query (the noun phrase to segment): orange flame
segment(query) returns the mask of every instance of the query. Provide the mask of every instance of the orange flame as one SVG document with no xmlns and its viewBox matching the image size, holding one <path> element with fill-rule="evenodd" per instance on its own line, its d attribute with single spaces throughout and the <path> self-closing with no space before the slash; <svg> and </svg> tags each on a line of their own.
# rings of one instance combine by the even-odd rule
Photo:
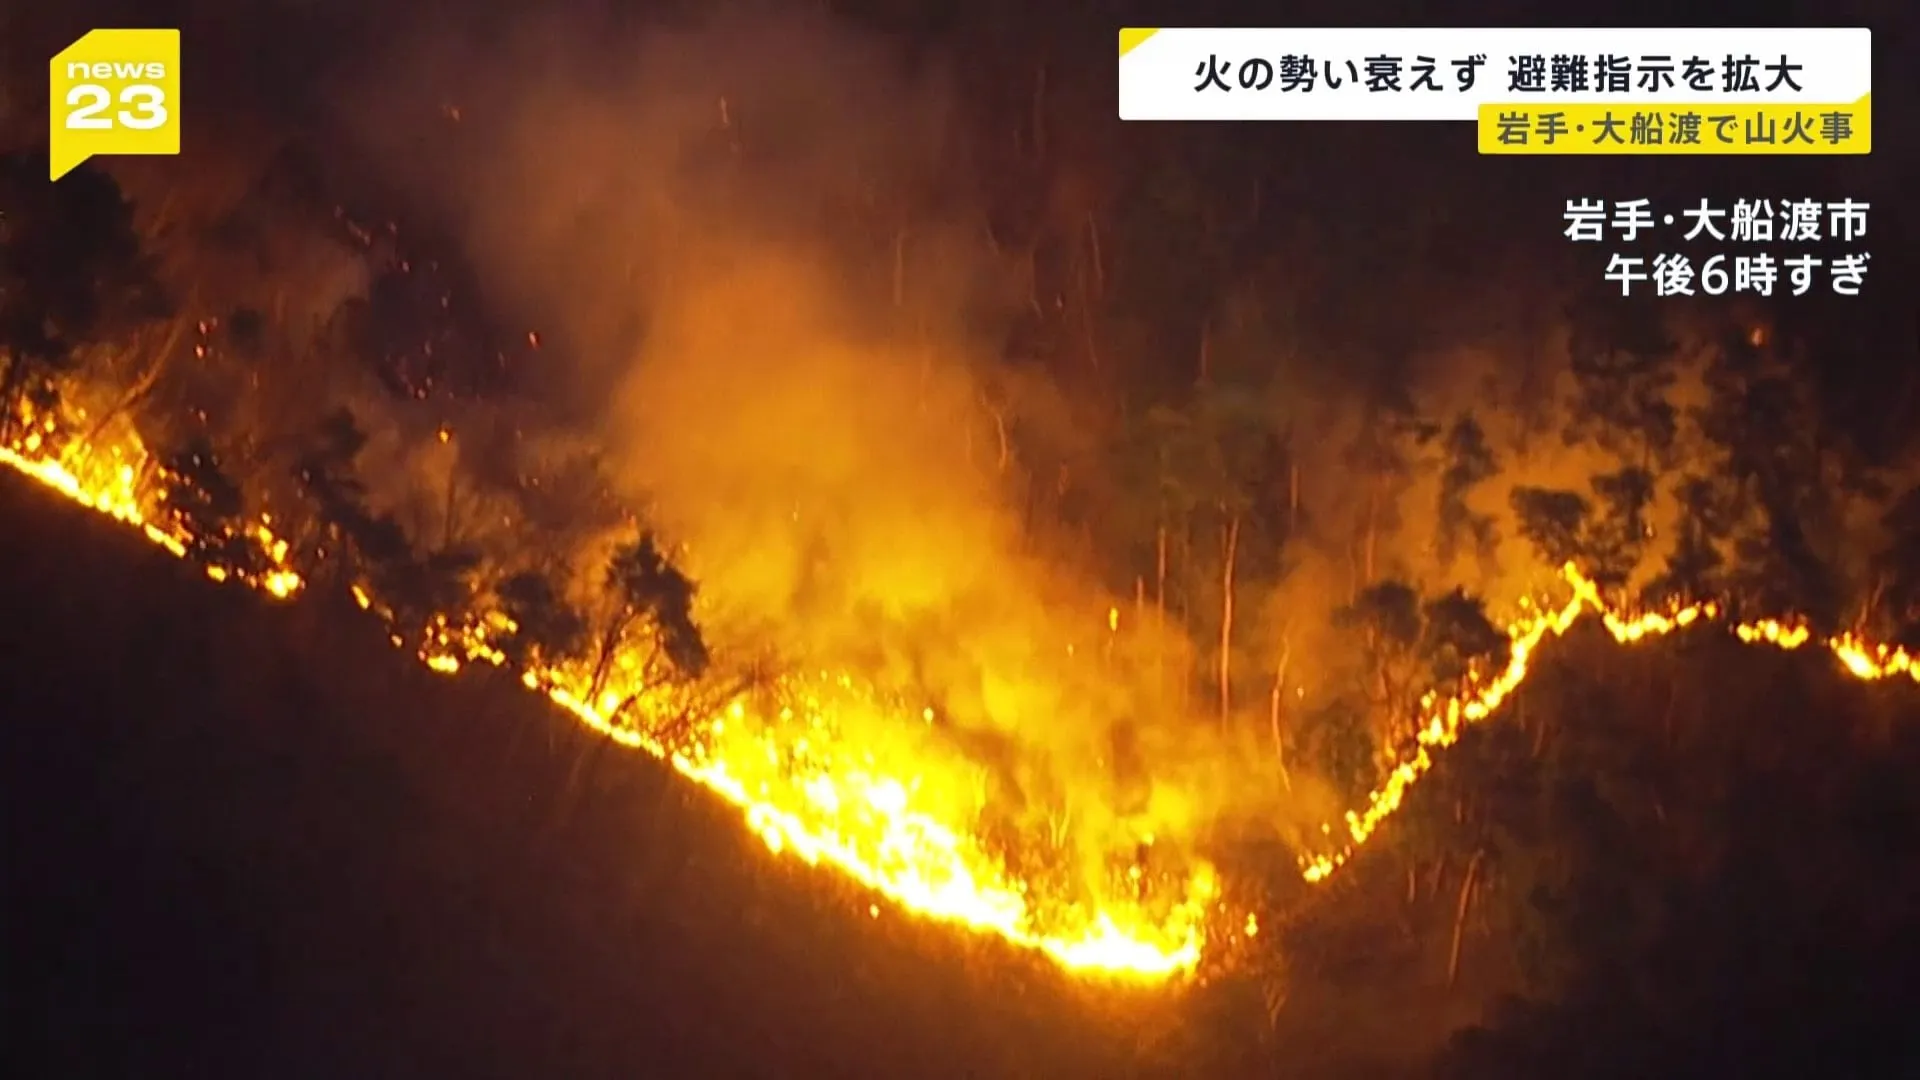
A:
<svg viewBox="0 0 1920 1080">
<path fill-rule="evenodd" d="M 615 743 L 647 752 L 735 806 L 770 850 L 834 868 L 916 914 L 983 932 L 1046 955 L 1070 971 L 1158 980 L 1190 973 L 1202 959 L 1209 917 L 1220 909 L 1221 883 L 1204 863 L 1175 885 L 1176 896 L 1156 908 L 1115 895 L 1093 903 L 1044 897 L 971 836 L 919 803 L 919 780 L 893 774 L 837 736 L 837 717 L 851 711 L 886 709 L 848 676 L 826 677 L 819 686 L 788 679 L 794 702 L 773 716 L 756 716 L 744 698 L 732 699 L 671 747 L 650 733 L 650 725 L 621 721 L 622 702 L 666 716 L 659 688 L 644 685 L 632 657 L 621 656 L 611 686 L 587 701 L 594 679 L 579 667 L 537 666 L 518 672 L 521 681 Z M 1395 767 L 1364 807 L 1345 815 L 1347 841 L 1335 851 L 1301 859 L 1307 881 L 1320 883 L 1345 864 L 1401 805 L 1408 791 L 1467 726 L 1490 717 L 1524 681 L 1539 647 L 1594 611 L 1617 641 L 1632 643 L 1719 618 L 1712 602 L 1628 615 L 1606 606 L 1596 585 L 1570 564 L 1562 570 L 1573 596 L 1558 608 L 1533 612 L 1510 625 L 1510 662 L 1496 674 L 1475 673 L 1454 695 L 1428 694 L 1422 701 L 1414 753 Z M 148 456 L 136 439 L 106 447 L 71 444 L 55 455 L 55 420 L 23 411 L 24 431 L 0 449 L 0 462 L 65 497 L 133 528 L 175 557 L 185 557 L 196 538 L 163 523 L 164 495 L 143 482 Z M 416 656 L 431 670 L 450 675 L 473 663 L 506 668 L 509 658 L 494 642 L 516 627 L 497 611 L 456 623 L 443 616 L 430 622 Z M 236 580 L 281 600 L 297 595 L 305 582 L 288 562 L 289 548 L 264 519 L 243 528 L 268 568 L 248 575 L 217 564 L 205 569 L 214 581 Z M 1920 668 L 1910 654 L 1848 633 L 1823 641 L 1847 672 L 1867 681 L 1904 675 L 1920 683 Z M 1814 639 L 1803 620 L 1787 619 L 1735 624 L 1740 640 L 1794 650 Z M 358 583 L 350 591 L 361 608 L 385 617 L 388 610 Z M 1255 937 L 1259 920 L 1248 912 L 1238 936 Z M 1117 630 L 1119 610 L 1109 610 L 1109 631 Z M 406 648 L 408 638 L 393 632 L 393 645 Z"/>
<path fill-rule="evenodd" d="M 1445 697 L 1430 693 L 1422 702 L 1422 719 L 1413 754 L 1400 762 L 1369 797 L 1366 807 L 1344 816 L 1350 840 L 1334 851 L 1302 858 L 1302 873 L 1309 882 L 1322 882 L 1346 862 L 1400 806 L 1408 790 L 1435 763 L 1431 750 L 1453 745 L 1467 726 L 1487 717 L 1525 680 L 1533 654 L 1546 637 L 1560 637 L 1587 612 L 1597 613 L 1611 636 L 1620 644 L 1633 644 L 1720 618 L 1720 606 L 1709 601 L 1677 606 L 1663 612 L 1622 613 L 1607 606 L 1597 585 L 1569 562 L 1561 569 L 1573 597 L 1559 609 L 1521 618 L 1508 627 L 1513 645 L 1507 668 L 1489 680 L 1471 679 L 1459 693 Z M 1851 632 L 1823 641 L 1848 673 L 1868 682 L 1903 675 L 1920 683 L 1920 668 L 1906 650 L 1871 644 Z M 1814 639 L 1803 620 L 1791 618 L 1734 624 L 1730 629 L 1743 642 L 1794 650 Z M 1331 825 L 1321 830 L 1331 835 Z"/>
<path fill-rule="evenodd" d="M 617 744 L 645 751 L 742 810 L 748 826 L 773 852 L 790 854 L 813 866 L 829 865 L 915 914 L 985 932 L 1046 955 L 1069 971 L 1155 980 L 1191 973 L 1202 956 L 1205 923 L 1219 895 L 1218 881 L 1204 864 L 1174 886 L 1176 895 L 1157 908 L 1118 897 L 1092 903 L 1041 896 L 966 830 L 954 827 L 921 804 L 918 779 L 894 774 L 836 737 L 838 712 L 883 708 L 846 675 L 811 689 L 788 680 L 797 702 L 771 717 L 753 716 L 745 699 L 735 698 L 671 747 L 649 733 L 653 725 L 620 721 L 622 702 L 670 716 L 658 688 L 644 686 L 634 658 L 620 655 L 608 687 L 588 702 L 594 676 L 582 666 L 538 666 L 519 672 L 521 681 Z M 176 557 L 185 557 L 196 538 L 157 524 L 164 498 L 139 483 L 147 453 L 135 442 L 103 452 L 71 446 L 60 458 L 44 452 L 54 432 L 51 419 L 30 421 L 32 435 L 0 449 L 0 462 L 82 505 L 134 527 Z M 509 658 L 494 642 L 516 628 L 504 614 L 490 613 L 456 623 L 441 615 L 430 622 L 416 656 L 432 671 L 450 675 L 475 662 L 506 668 Z M 249 576 L 227 566 L 208 565 L 205 572 L 215 581 L 237 580 L 282 600 L 298 593 L 304 581 L 287 563 L 288 547 L 263 520 L 245 527 L 270 569 Z M 388 610 L 361 584 L 350 589 L 360 608 L 385 617 Z M 394 631 L 391 643 L 404 649 L 408 637 Z"/>
</svg>

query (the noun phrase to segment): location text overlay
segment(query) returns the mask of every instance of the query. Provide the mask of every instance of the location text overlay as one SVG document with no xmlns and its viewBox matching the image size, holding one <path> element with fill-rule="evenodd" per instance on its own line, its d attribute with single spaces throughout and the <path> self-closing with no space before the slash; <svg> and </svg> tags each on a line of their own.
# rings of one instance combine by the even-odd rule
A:
<svg viewBox="0 0 1920 1080">
<path fill-rule="evenodd" d="M 1120 30 L 1118 113 L 1123 120 L 1313 120 L 1474 121 L 1481 152 L 1491 154 L 1857 154 L 1871 151 L 1871 32 L 1863 28 L 1734 28 L 1548 29 L 1505 28 L 1266 29 L 1166 28 Z"/>
<path fill-rule="evenodd" d="M 1870 203 L 1855 199 L 1761 198 L 1718 203 L 1705 199 L 1663 207 L 1646 198 L 1609 201 L 1597 198 L 1571 198 L 1565 203 L 1563 236 L 1576 243 L 1600 245 L 1609 251 L 1601 274 L 1620 288 L 1621 295 L 1714 296 L 1730 294 L 1802 296 L 1817 290 L 1850 297 L 1863 291 L 1872 255 L 1859 246 L 1867 239 Z M 1639 245 L 1641 250 L 1620 250 L 1629 245 Z"/>
</svg>

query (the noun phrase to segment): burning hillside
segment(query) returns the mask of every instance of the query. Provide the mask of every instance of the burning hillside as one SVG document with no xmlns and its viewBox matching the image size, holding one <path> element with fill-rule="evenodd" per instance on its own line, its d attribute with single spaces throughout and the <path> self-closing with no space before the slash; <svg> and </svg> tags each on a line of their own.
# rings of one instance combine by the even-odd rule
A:
<svg viewBox="0 0 1920 1080">
<path fill-rule="evenodd" d="M 994 807 L 984 787 L 970 801 L 926 784 L 928 747 L 912 740 L 875 741 L 874 734 L 914 726 L 911 702 L 885 699 L 853 675 L 782 675 L 727 697 L 711 697 L 667 679 L 648 658 L 662 648 L 659 631 L 589 665 L 507 652 L 521 627 L 501 609 L 455 616 L 439 611 L 412 625 L 356 581 L 349 588 L 359 604 L 387 621 L 395 647 L 409 649 L 432 670 L 450 675 L 475 662 L 518 669 L 521 681 L 611 740 L 668 760 L 677 771 L 738 806 L 771 851 L 836 868 L 911 911 L 1039 950 L 1071 970 L 1160 978 L 1193 970 L 1201 960 L 1208 930 L 1257 934 L 1257 914 L 1234 918 L 1221 902 L 1221 887 L 1203 862 L 1179 877 L 1150 866 L 1144 856 L 1155 838 L 1142 835 L 1138 852 L 1091 895 L 1051 867 L 1017 863 L 986 829 Z M 22 409 L 0 461 L 65 496 L 136 529 L 174 555 L 200 561 L 212 581 L 240 581 L 280 600 L 295 597 L 306 581 L 267 522 L 218 524 L 192 507 L 212 497 L 191 481 L 191 461 L 154 461 L 136 441 L 106 446 L 71 440 L 55 415 Z M 1385 785 L 1345 818 L 1348 845 L 1301 859 L 1307 881 L 1323 881 L 1375 832 L 1464 725 L 1487 718 L 1520 686 L 1539 647 L 1591 611 L 1622 644 L 1647 641 L 1720 615 L 1713 603 L 1692 604 L 1667 613 L 1623 614 L 1607 606 L 1594 583 L 1568 563 L 1569 601 L 1513 623 L 1504 669 L 1470 672 L 1457 690 L 1434 690 L 1423 698 L 1415 752 L 1392 769 Z M 1862 679 L 1920 676 L 1910 654 L 1844 634 L 1823 641 L 1848 672 Z M 1734 623 L 1740 640 L 1794 650 L 1813 638 L 1798 620 Z"/>
<path fill-rule="evenodd" d="M 930 787 L 911 755 L 933 758 L 925 743 L 849 738 L 849 731 L 881 734 L 885 724 L 918 719 L 903 702 L 888 702 L 852 675 L 784 675 L 730 696 L 700 698 L 704 689 L 666 683 L 648 660 L 658 641 L 624 642 L 616 656 L 580 663 L 508 656 L 519 624 L 503 611 L 430 616 L 416 626 L 356 581 L 349 589 L 362 608 L 375 611 L 390 624 L 393 644 L 449 676 L 474 663 L 517 667 L 522 682 L 614 741 L 668 760 L 677 771 L 738 806 L 770 849 L 836 868 L 913 912 L 990 933 L 1045 953 L 1071 969 L 1159 977 L 1193 969 L 1201 956 L 1203 921 L 1212 914 L 1219 889 L 1204 866 L 1146 889 L 1139 863 L 1117 868 L 1107 894 L 1042 891 L 977 829 L 986 793 L 955 793 Z M 176 556 L 196 558 L 215 582 L 234 579 L 282 600 L 297 595 L 306 580 L 288 564 L 288 547 L 263 522 L 198 533 L 193 513 L 179 508 L 198 497 L 186 475 L 152 459 L 136 441 L 108 449 L 68 441 L 53 417 L 28 410 L 19 417 L 14 445 L 0 449 L 0 461 L 65 496 L 128 525 Z"/>
<path fill-rule="evenodd" d="M 1707 623 L 1780 648 L 1823 645 L 1860 678 L 1919 677 L 1910 654 L 1920 622 L 1920 502 L 1909 404 L 1863 376 L 1748 307 L 1646 309 L 1592 303 L 1547 254 L 1506 269 L 1387 278 L 1302 201 L 1344 185 L 1246 173 L 1187 144 L 1188 130 L 1105 143 L 1069 117 L 1081 87 L 1042 60 L 987 89 L 903 60 L 888 39 L 804 16 L 629 34 L 517 23 L 501 41 L 465 40 L 442 27 L 376 79 L 360 66 L 328 133 L 190 145 L 192 168 L 161 158 L 82 168 L 53 186 L 29 153 L 6 159 L 0 455 L 14 469 L 136 528 L 174 554 L 283 600 L 314 592 L 353 596 L 404 653 L 449 676 L 478 665 L 505 670 L 610 740 L 655 756 L 737 808 L 770 849 L 849 875 L 901 907 L 1042 952 L 1069 970 L 1164 980 L 1196 970 L 1259 933 L 1263 889 L 1228 854 L 1247 838 L 1318 883 L 1379 831 L 1441 749 L 1514 696 L 1551 640 L 1591 618 L 1627 644 Z M 1380 220 L 1393 195 L 1361 213 L 1381 243 L 1444 251 L 1445 215 Z M 1489 195 L 1487 214 L 1510 224 L 1517 204 Z"/>
</svg>

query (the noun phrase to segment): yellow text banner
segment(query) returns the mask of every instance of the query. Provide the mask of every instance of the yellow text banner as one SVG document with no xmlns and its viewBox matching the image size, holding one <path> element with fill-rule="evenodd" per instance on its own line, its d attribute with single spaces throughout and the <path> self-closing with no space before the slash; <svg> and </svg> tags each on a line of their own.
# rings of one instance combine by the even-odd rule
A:
<svg viewBox="0 0 1920 1080">
<path fill-rule="evenodd" d="M 1478 109 L 1477 132 L 1479 153 L 1493 155 L 1857 155 L 1871 152 L 1870 94 L 1850 104 L 1778 103 L 1759 104 L 1695 103 L 1678 105 L 1582 103 L 1485 103 Z"/>
</svg>

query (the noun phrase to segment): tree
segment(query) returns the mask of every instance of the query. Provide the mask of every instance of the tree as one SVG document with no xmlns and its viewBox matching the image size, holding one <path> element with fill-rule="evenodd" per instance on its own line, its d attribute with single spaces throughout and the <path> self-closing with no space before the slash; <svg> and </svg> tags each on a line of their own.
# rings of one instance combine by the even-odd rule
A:
<svg viewBox="0 0 1920 1080">
<path fill-rule="evenodd" d="M 403 530 L 391 517 L 383 516 L 373 519 L 380 538 L 377 546 L 368 544 L 364 534 L 356 545 L 369 564 L 376 591 L 389 602 L 397 620 L 405 627 L 427 626 L 438 616 L 455 622 L 471 608 L 481 556 L 471 548 L 451 546 L 418 555 Z"/>
<path fill-rule="evenodd" d="M 711 660 L 702 634 L 691 615 L 696 588 L 690 580 L 667 560 L 651 530 L 641 529 L 635 538 L 616 547 L 607 565 L 604 581 L 614 607 L 600 632 L 589 698 L 596 701 L 606 688 L 616 658 L 636 628 L 645 627 L 648 645 L 639 667 L 640 685 L 614 710 L 615 716 L 625 711 L 638 693 L 668 682 L 698 680 L 705 672 Z"/>
<path fill-rule="evenodd" d="M 1568 355 L 1575 386 L 1571 423 L 1564 434 L 1569 444 L 1585 440 L 1614 454 L 1624 463 L 1658 474 L 1670 465 L 1678 434 L 1678 412 L 1667 396 L 1677 378 L 1678 346 L 1662 324 L 1656 309 L 1637 307 L 1622 310 L 1610 304 L 1603 309 L 1575 311 Z"/>
<path fill-rule="evenodd" d="M 1732 526 L 1720 486 L 1702 476 L 1685 475 L 1675 490 L 1681 513 L 1677 526 L 1679 532 L 1665 565 L 1647 587 L 1647 593 L 1654 598 L 1702 599 L 1722 592 L 1724 559 L 1721 548 L 1728 539 Z"/>
<path fill-rule="evenodd" d="M 1434 685 L 1445 686 L 1463 679 L 1476 665 L 1487 664 L 1496 668 L 1504 666 L 1511 641 L 1487 616 L 1483 601 L 1458 587 L 1449 592 L 1426 601 L 1422 609 L 1421 653 Z"/>
<path fill-rule="evenodd" d="M 356 474 L 356 462 L 368 439 L 351 410 L 342 407 L 328 414 L 311 434 L 304 450 L 298 455 L 290 470 L 297 487 L 313 503 L 315 518 L 313 531 L 303 544 L 322 566 L 329 566 L 344 576 L 351 566 L 338 547 L 355 534 L 365 532 L 372 525 L 365 504 L 365 487 Z M 369 537 L 377 545 L 382 537 Z"/>
<path fill-rule="evenodd" d="M 84 165 L 56 183 L 46 181 L 46 154 L 13 153 L 0 158 L 0 357 L 7 364 L 0 376 L 0 441 L 11 435 L 21 395 L 71 367 L 78 349 L 124 332 L 164 313 L 168 308 L 132 227 L 132 210 L 110 176 Z"/>
<path fill-rule="evenodd" d="M 1569 562 L 1577 562 L 1584 553 L 1584 538 L 1592 507 L 1586 498 L 1576 492 L 1527 486 L 1515 487 L 1510 496 L 1510 504 L 1518 520 L 1518 527 L 1522 535 L 1547 564 L 1557 569 Z"/>
<path fill-rule="evenodd" d="M 1913 739 L 1862 738 L 1871 710 L 1846 707 L 1847 691 L 1771 654 L 1730 649 L 1700 651 L 1687 674 L 1712 686 L 1665 719 L 1633 690 L 1643 682 L 1560 664 L 1529 688 L 1532 705 L 1562 713 L 1558 736 L 1538 757 L 1477 762 L 1482 779 L 1511 771 L 1514 799 L 1500 804 L 1495 863 L 1504 917 L 1519 934 L 1528 996 L 1455 1042 L 1441 1075 L 1483 1077 L 1555 1075 L 1636 1076 L 1719 1074 L 1811 1075 L 1837 1066 L 1833 1055 L 1846 1055 L 1846 1071 L 1862 1073 L 1913 1060 L 1909 1018 L 1889 988 L 1905 983 L 1920 945 L 1910 907 L 1917 865 L 1902 854 L 1920 825 L 1920 808 L 1901 772 L 1913 768 Z M 1489 725 L 1454 751 L 1477 759 L 1500 725 Z M 1793 1016 L 1794 1024 L 1753 1025 L 1752 1016 Z"/>
<path fill-rule="evenodd" d="M 1352 690 L 1344 687 L 1317 700 L 1299 716 L 1294 724 L 1295 756 L 1328 779 L 1339 793 L 1349 802 L 1363 798 L 1377 777 L 1377 743 L 1367 696 L 1363 690 Z"/>
<path fill-rule="evenodd" d="M 1882 581 L 1882 600 L 1897 640 L 1908 648 L 1920 647 L 1920 485 L 1915 485 L 1902 494 L 1886 512 L 1882 521 L 1891 541 L 1877 559 Z"/>
<path fill-rule="evenodd" d="M 1365 501 L 1349 551 L 1356 591 L 1373 584 L 1381 573 L 1378 556 L 1380 538 L 1401 526 L 1397 510 L 1402 493 L 1413 481 L 1424 451 L 1440 433 L 1440 427 L 1423 417 L 1405 390 L 1397 386 L 1376 390 L 1367 406 L 1368 415 L 1347 453 L 1347 462 L 1365 488 Z"/>
<path fill-rule="evenodd" d="M 323 519 L 344 517 L 344 507 L 358 504 L 365 494 L 364 486 L 354 474 L 355 463 L 368 438 L 350 409 L 342 406 L 326 416 L 313 433 L 311 444 L 295 463 L 293 470 L 298 481 L 317 501 Z"/>
<path fill-rule="evenodd" d="M 591 451 L 560 455 L 520 479 L 516 500 L 521 522 L 541 539 L 533 546 L 555 549 L 565 548 L 582 535 L 597 534 L 620 523 L 620 508 L 610 492 L 599 454 Z"/>
<path fill-rule="evenodd" d="M 1696 424 L 1722 460 L 1714 474 L 1729 512 L 1729 546 L 1734 557 L 1725 571 L 1733 593 L 1769 611 L 1799 610 L 1831 623 L 1841 607 L 1841 587 L 1836 565 L 1843 553 L 1845 532 L 1840 526 L 1846 501 L 1865 493 L 1868 486 L 1849 464 L 1842 440 L 1827 436 L 1819 402 L 1802 369 L 1764 338 L 1727 333 L 1705 369 L 1709 401 L 1695 411 Z"/>
<path fill-rule="evenodd" d="M 1158 513 L 1154 546 L 1156 604 L 1164 612 L 1170 579 L 1186 578 L 1183 594 L 1197 604 L 1211 597 L 1219 617 L 1204 624 L 1215 644 L 1210 663 L 1217 713 L 1224 725 L 1233 705 L 1232 686 L 1239 578 L 1248 557 L 1248 535 L 1263 525 L 1277 448 L 1263 405 L 1245 387 L 1208 382 L 1196 388 L 1184 408 L 1157 407 L 1149 412 L 1143 433 Z M 1173 575 L 1172 559 L 1181 555 L 1185 574 Z M 1201 613 L 1190 608 L 1183 613 L 1193 618 Z"/>
<path fill-rule="evenodd" d="M 1334 613 L 1334 625 L 1358 631 L 1362 649 L 1362 673 L 1367 688 L 1365 696 L 1373 714 L 1377 733 L 1373 741 L 1376 755 L 1383 763 L 1391 760 L 1414 712 L 1414 702 L 1427 687 L 1420 682 L 1419 647 L 1423 631 L 1419 595 L 1412 587 L 1400 581 L 1386 581 L 1363 588 L 1353 602 Z"/>
<path fill-rule="evenodd" d="M 1590 484 L 1599 501 L 1601 511 L 1588 522 L 1588 533 L 1583 545 L 1590 560 L 1589 574 L 1602 589 L 1623 589 L 1639 564 L 1652 529 L 1646 517 L 1654 495 L 1654 478 L 1645 467 L 1627 466 L 1616 471 L 1593 477 Z"/>
<path fill-rule="evenodd" d="M 1256 493 L 1268 490 L 1273 442 L 1262 407 L 1255 397 L 1243 388 L 1203 383 L 1194 406 L 1197 423 L 1188 431 L 1197 444 L 1198 486 L 1218 527 L 1220 612 L 1216 662 L 1217 707 L 1221 725 L 1225 725 L 1232 709 L 1232 660 L 1235 642 L 1237 577 L 1243 558 L 1242 540 L 1251 515 L 1260 507 Z"/>
<path fill-rule="evenodd" d="M 1491 573 L 1498 537 L 1497 523 L 1492 515 L 1476 511 L 1469 505 L 1469 497 L 1486 481 L 1499 473 L 1498 462 L 1479 424 L 1470 412 L 1462 412 L 1447 430 L 1442 446 L 1445 462 L 1441 476 L 1436 544 L 1438 561 L 1443 572 L 1450 570 L 1463 546 L 1474 555 L 1483 570 Z"/>
<path fill-rule="evenodd" d="M 536 571 L 523 571 L 506 579 L 497 590 L 504 614 L 514 622 L 514 628 L 500 644 L 513 666 L 523 668 L 535 663 L 550 664 L 575 655 L 585 642 L 588 627 L 585 617 L 563 598 L 550 576 Z"/>
<path fill-rule="evenodd" d="M 471 605 L 481 559 L 479 551 L 453 543 L 422 553 L 395 516 L 370 509 L 366 503 L 364 485 L 355 474 L 357 459 L 368 438 L 352 412 L 344 406 L 327 415 L 292 468 L 296 482 L 314 503 L 321 535 L 335 542 L 334 553 L 352 556 L 330 560 L 339 575 L 359 571 L 399 626 L 410 632 L 425 627 L 437 616 L 456 618 Z"/>
<path fill-rule="evenodd" d="M 1510 639 L 1489 621 L 1480 600 L 1459 589 L 1424 601 L 1416 589 L 1403 582 L 1389 580 L 1364 588 L 1354 602 L 1334 612 L 1334 625 L 1356 632 L 1360 638 L 1360 674 L 1365 686 L 1364 698 L 1375 723 L 1374 749 L 1379 763 L 1389 765 L 1401 750 L 1401 743 L 1413 734 L 1420 697 L 1430 690 L 1451 690 L 1475 665 L 1503 658 Z"/>
<path fill-rule="evenodd" d="M 181 449 L 160 458 L 165 504 L 174 527 L 186 536 L 189 551 L 202 561 L 246 577 L 264 568 L 261 549 L 238 527 L 244 503 L 239 486 L 225 474 L 205 436 L 197 436 Z"/>
</svg>

